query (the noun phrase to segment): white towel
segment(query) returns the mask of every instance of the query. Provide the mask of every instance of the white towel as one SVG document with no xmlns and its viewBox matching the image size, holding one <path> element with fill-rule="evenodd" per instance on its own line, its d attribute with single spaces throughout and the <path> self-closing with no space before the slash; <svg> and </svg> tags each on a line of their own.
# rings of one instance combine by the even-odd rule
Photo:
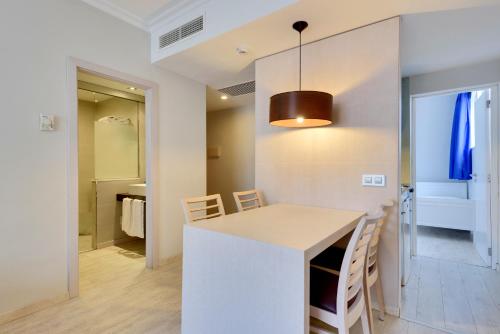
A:
<svg viewBox="0 0 500 334">
<path fill-rule="evenodd" d="M 130 233 L 126 233 L 131 236 L 135 236 L 140 238 L 144 238 L 144 201 L 136 199 L 132 200 L 132 217 L 131 222 Z"/>
<path fill-rule="evenodd" d="M 132 199 L 128 198 L 124 198 L 122 204 L 122 211 L 121 228 L 125 233 L 129 234 L 130 230 L 132 217 L 131 218 L 132 210 Z"/>
</svg>

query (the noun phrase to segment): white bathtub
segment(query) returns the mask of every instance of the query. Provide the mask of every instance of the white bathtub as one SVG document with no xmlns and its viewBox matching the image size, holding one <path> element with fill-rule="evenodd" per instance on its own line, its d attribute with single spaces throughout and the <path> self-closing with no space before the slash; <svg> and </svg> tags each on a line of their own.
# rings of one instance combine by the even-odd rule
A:
<svg viewBox="0 0 500 334">
<path fill-rule="evenodd" d="M 467 199 L 467 183 L 437 182 L 416 182 L 416 211 L 417 225 L 473 231 L 475 224 L 475 214 L 474 201 Z"/>
</svg>

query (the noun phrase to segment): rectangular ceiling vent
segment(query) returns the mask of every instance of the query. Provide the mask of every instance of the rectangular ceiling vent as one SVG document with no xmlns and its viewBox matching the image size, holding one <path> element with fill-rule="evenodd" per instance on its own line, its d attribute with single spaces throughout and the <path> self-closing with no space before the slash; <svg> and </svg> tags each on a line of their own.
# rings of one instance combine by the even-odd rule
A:
<svg viewBox="0 0 500 334">
<path fill-rule="evenodd" d="M 253 93 L 255 92 L 255 81 L 249 81 L 251 82 L 247 82 L 232 86 L 220 89 L 219 91 L 226 94 L 233 96 L 237 96 L 242 95 Z"/>
<path fill-rule="evenodd" d="M 203 31 L 204 27 L 204 17 L 200 16 L 164 34 L 159 37 L 159 45 L 160 49 L 162 49 L 197 33 Z"/>
</svg>

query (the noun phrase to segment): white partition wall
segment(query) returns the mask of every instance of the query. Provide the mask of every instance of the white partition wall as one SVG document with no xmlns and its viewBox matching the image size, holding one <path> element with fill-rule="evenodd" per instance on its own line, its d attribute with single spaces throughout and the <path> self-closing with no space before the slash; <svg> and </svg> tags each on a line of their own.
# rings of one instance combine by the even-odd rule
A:
<svg viewBox="0 0 500 334">
<path fill-rule="evenodd" d="M 269 125 L 269 98 L 275 93 L 298 89 L 298 48 L 260 59 L 256 63 L 256 188 L 261 189 L 270 203 L 283 202 L 359 210 L 366 210 L 376 205 L 383 199 L 390 198 L 397 201 L 399 188 L 398 166 L 399 100 L 400 77 L 399 70 L 399 18 L 394 18 L 382 22 L 305 45 L 302 56 L 302 89 L 307 90 L 321 90 L 333 93 L 335 109 L 333 126 L 322 128 L 293 130 L 274 128 Z M 396 207 L 384 228 L 380 249 L 382 276 L 386 302 L 389 312 L 397 314 L 399 306 L 399 281 L 398 220 Z M 361 176 L 363 174 L 385 174 L 388 186 L 381 188 L 370 188 L 361 186 Z M 309 30 L 315 29 L 312 22 Z"/>
</svg>

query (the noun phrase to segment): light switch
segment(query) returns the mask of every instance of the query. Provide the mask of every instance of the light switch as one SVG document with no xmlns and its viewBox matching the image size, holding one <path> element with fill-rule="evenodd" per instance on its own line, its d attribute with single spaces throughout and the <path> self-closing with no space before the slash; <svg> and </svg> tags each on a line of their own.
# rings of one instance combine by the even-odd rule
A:
<svg viewBox="0 0 500 334">
<path fill-rule="evenodd" d="M 385 179 L 385 175 L 364 174 L 363 174 L 362 177 L 362 184 L 363 186 L 380 187 L 385 187 L 386 180 Z"/>
<path fill-rule="evenodd" d="M 371 175 L 363 175 L 362 178 L 362 185 L 371 185 L 373 183 L 373 179 Z"/>
<path fill-rule="evenodd" d="M 385 186 L 385 176 L 381 175 L 374 175 L 373 178 L 373 185 L 378 186 Z"/>
<path fill-rule="evenodd" d="M 46 115 L 40 114 L 39 123 L 40 132 L 41 131 L 54 131 L 55 129 L 55 116 L 53 115 Z"/>
</svg>

